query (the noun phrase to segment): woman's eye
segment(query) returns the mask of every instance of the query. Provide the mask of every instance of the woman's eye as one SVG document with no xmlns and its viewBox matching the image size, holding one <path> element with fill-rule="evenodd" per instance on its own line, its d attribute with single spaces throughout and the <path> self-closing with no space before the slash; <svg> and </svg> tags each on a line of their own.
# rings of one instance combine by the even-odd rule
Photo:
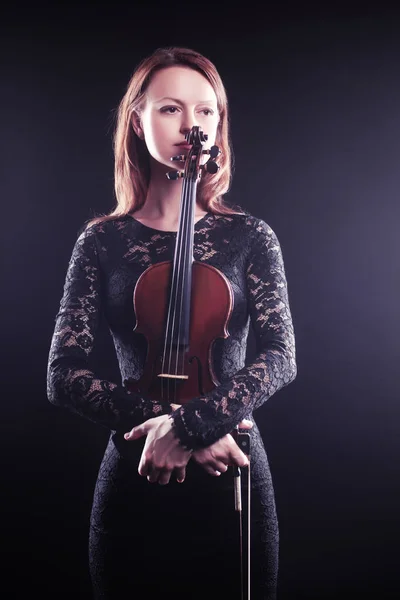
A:
<svg viewBox="0 0 400 600">
<path fill-rule="evenodd" d="M 211 109 L 205 108 L 206 109 L 202 109 L 201 113 L 202 111 L 206 116 L 210 116 L 214 114 L 214 113 Z"/>
<path fill-rule="evenodd" d="M 171 106 L 167 106 L 169 107 L 165 107 L 161 108 L 161 112 L 164 113 L 171 114 L 175 114 L 178 109 L 177 107 Z"/>
</svg>

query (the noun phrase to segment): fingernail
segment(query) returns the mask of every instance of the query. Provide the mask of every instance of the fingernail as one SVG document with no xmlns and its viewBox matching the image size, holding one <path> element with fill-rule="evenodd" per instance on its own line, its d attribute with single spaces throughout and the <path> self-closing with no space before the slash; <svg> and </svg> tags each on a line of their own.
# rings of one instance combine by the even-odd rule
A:
<svg viewBox="0 0 400 600">
<path fill-rule="evenodd" d="M 127 439 L 129 438 L 130 434 L 131 433 L 126 433 L 125 435 L 124 433 L 124 438 Z"/>
</svg>

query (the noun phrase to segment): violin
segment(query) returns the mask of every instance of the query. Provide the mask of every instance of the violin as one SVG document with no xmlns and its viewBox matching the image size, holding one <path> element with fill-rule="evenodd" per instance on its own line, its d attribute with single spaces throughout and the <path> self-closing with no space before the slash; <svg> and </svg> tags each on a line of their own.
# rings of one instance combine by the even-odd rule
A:
<svg viewBox="0 0 400 600">
<path fill-rule="evenodd" d="M 210 391 L 219 384 L 212 365 L 212 348 L 216 338 L 228 338 L 228 323 L 233 309 L 233 294 L 230 282 L 225 275 L 213 266 L 194 260 L 193 254 L 195 205 L 197 184 L 202 173 L 215 174 L 219 168 L 216 159 L 220 153 L 219 148 L 214 145 L 208 150 L 202 149 L 207 137 L 197 125 L 184 137 L 191 147 L 186 155 L 173 156 L 171 161 L 185 161 L 184 171 L 173 170 L 166 173 L 169 179 L 183 178 L 179 223 L 173 261 L 165 261 L 152 265 L 141 274 L 134 289 L 133 302 L 136 319 L 135 332 L 143 335 L 147 342 L 147 355 L 142 375 L 138 381 L 127 380 L 125 384 L 128 390 L 141 393 L 153 399 L 174 404 L 183 404 Z M 250 600 L 250 468 L 247 469 L 247 500 L 245 504 L 248 519 L 244 518 L 241 491 L 241 469 L 235 465 L 233 472 L 235 510 L 238 514 L 239 528 L 241 588 L 240 593 L 241 600 Z M 232 434 L 242 451 L 249 455 L 250 434 L 239 432 L 237 428 Z M 206 154 L 210 156 L 206 164 L 201 164 L 201 157 Z"/>
<path fill-rule="evenodd" d="M 165 401 L 171 404 L 183 404 L 194 398 L 210 392 L 218 383 L 212 364 L 212 346 L 217 337 L 227 338 L 229 334 L 227 328 L 233 305 L 233 294 L 230 283 L 223 273 L 212 266 L 193 260 L 194 218 L 198 180 L 203 170 L 215 174 L 219 167 L 215 160 L 220 152 L 216 145 L 207 150 L 202 150 L 208 136 L 196 125 L 185 137 L 191 146 L 186 157 L 182 155 L 171 157 L 173 161 L 185 161 L 184 171 L 171 171 L 166 174 L 171 179 L 183 178 L 179 224 L 173 261 L 165 261 L 151 266 L 141 274 L 134 289 L 133 300 L 136 321 L 135 332 L 143 335 L 147 342 L 147 355 L 143 373 L 140 379 L 134 383 L 128 382 L 128 388 L 142 393 L 155 400 Z M 202 166 L 201 157 L 206 153 L 210 159 Z"/>
</svg>

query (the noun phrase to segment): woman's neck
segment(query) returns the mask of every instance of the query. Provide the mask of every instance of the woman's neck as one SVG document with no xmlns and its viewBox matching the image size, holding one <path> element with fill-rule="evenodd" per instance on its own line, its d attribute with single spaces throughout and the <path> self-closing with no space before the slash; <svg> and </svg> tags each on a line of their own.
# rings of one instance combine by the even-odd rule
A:
<svg viewBox="0 0 400 600">
<path fill-rule="evenodd" d="M 166 176 L 167 168 L 163 165 L 158 164 L 155 168 L 153 166 L 145 203 L 142 208 L 134 213 L 135 218 L 144 222 L 162 224 L 166 227 L 175 230 L 178 228 L 181 199 L 183 179 L 173 180 L 169 180 Z M 195 210 L 195 221 L 202 217 L 206 212 L 196 203 Z"/>
</svg>

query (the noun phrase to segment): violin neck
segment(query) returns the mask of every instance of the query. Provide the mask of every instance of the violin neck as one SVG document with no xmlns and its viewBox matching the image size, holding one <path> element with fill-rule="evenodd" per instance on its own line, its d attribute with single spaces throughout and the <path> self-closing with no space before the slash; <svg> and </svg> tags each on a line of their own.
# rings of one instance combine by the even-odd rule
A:
<svg viewBox="0 0 400 600">
<path fill-rule="evenodd" d="M 179 345 L 184 346 L 185 350 L 189 350 L 189 332 L 192 277 L 193 250 L 194 236 L 194 220 L 196 197 L 197 181 L 193 181 L 189 179 L 185 179 L 183 183 L 180 210 L 179 226 L 177 235 L 173 266 L 170 301 L 170 307 L 172 311 L 180 319 Z M 178 344 L 178 339 L 171 339 L 173 345 Z"/>
</svg>

